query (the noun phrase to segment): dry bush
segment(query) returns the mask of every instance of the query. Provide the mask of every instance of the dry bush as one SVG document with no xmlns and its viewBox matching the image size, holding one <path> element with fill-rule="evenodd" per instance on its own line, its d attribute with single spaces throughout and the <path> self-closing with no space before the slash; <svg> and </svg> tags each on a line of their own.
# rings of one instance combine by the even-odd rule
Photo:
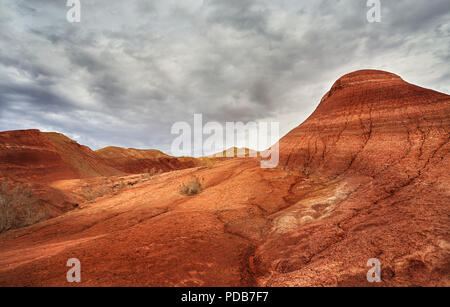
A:
<svg viewBox="0 0 450 307">
<path fill-rule="evenodd" d="M 112 188 L 110 185 L 104 185 L 100 187 L 98 193 L 99 196 L 97 197 L 101 197 L 105 195 L 111 194 L 113 193 L 113 189 Z"/>
<path fill-rule="evenodd" d="M 12 229 L 27 226 L 36 223 L 47 216 L 46 208 L 42 206 L 39 206 L 39 200 L 33 196 L 30 185 L 17 184 L 15 186 L 8 181 L 3 181 L 0 187 L 0 233 Z"/>
<path fill-rule="evenodd" d="M 121 190 L 126 188 L 127 187 L 127 183 L 126 185 L 124 178 L 120 178 L 120 182 L 118 186 L 118 189 Z"/>
<path fill-rule="evenodd" d="M 88 185 L 83 185 L 81 189 L 81 192 L 85 199 L 89 201 L 93 201 L 97 198 L 99 197 L 98 192 L 93 189 L 92 188 L 92 187 Z"/>
<path fill-rule="evenodd" d="M 126 183 L 124 178 L 120 178 L 118 184 L 112 179 L 106 179 L 102 185 L 95 186 L 86 183 L 81 187 L 79 191 L 82 197 L 84 197 L 88 202 L 93 202 L 97 199 L 106 195 L 116 195 L 118 191 L 122 190 L 130 186 L 137 184 L 139 180 L 127 182 Z"/>
<path fill-rule="evenodd" d="M 304 176 L 309 177 L 311 174 L 311 169 L 306 167 L 302 169 L 301 172 Z"/>
<path fill-rule="evenodd" d="M 146 169 L 144 169 L 144 173 L 140 175 L 141 179 L 141 182 L 146 181 L 152 178 L 157 175 L 162 171 L 154 167 L 150 170 Z"/>
<path fill-rule="evenodd" d="M 212 169 L 214 167 L 215 163 L 212 159 L 206 158 L 202 160 L 202 166 L 207 167 L 205 168 Z"/>
<path fill-rule="evenodd" d="M 190 181 L 186 184 L 183 183 L 180 188 L 180 193 L 183 195 L 191 196 L 200 193 L 203 189 L 203 187 L 198 177 L 196 176 L 192 176 Z"/>
<path fill-rule="evenodd" d="M 145 169 L 143 174 L 141 175 L 141 179 L 144 180 L 150 179 L 159 173 L 159 169 L 158 171 L 157 169 L 153 167 L 151 170 Z"/>
</svg>

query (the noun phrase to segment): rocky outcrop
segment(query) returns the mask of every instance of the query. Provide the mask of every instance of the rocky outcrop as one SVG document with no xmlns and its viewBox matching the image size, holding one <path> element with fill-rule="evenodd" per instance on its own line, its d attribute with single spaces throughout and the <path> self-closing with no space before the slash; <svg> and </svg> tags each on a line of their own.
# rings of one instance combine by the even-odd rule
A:
<svg viewBox="0 0 450 307">
<path fill-rule="evenodd" d="M 0 132 L 0 177 L 10 178 L 16 180 L 26 180 L 34 182 L 49 182 L 62 179 L 81 178 L 96 176 L 104 176 L 119 175 L 123 173 L 106 164 L 91 150 L 87 147 L 83 146 L 61 134 L 55 133 L 45 133 L 38 130 L 20 130 L 12 131 Z"/>
<path fill-rule="evenodd" d="M 303 285 L 368 285 L 365 274 L 367 259 L 378 258 L 382 265 L 382 285 L 449 285 L 450 260 L 449 175 L 450 96 L 406 83 L 399 77 L 388 72 L 366 70 L 352 73 L 340 78 L 326 95 L 310 118 L 280 141 L 281 164 L 289 169 L 297 169 L 326 184 L 326 188 L 319 193 L 314 192 L 273 217 L 272 229 L 265 243 L 258 248 L 253 261 L 260 285 L 298 286 Z M 303 188 L 299 183 L 293 190 Z"/>
<path fill-rule="evenodd" d="M 389 169 L 401 168 L 400 163 L 411 162 L 404 167 L 410 172 L 418 171 L 433 153 L 447 144 L 450 121 L 449 113 L 450 103 L 448 95 L 409 84 L 396 75 L 382 71 L 364 70 L 348 74 L 337 80 L 330 90 L 324 97 L 314 113 L 301 125 L 293 130 L 280 141 L 281 164 L 290 168 L 310 170 L 333 176 L 349 172 L 357 172 L 365 175 L 374 176 Z"/>
</svg>

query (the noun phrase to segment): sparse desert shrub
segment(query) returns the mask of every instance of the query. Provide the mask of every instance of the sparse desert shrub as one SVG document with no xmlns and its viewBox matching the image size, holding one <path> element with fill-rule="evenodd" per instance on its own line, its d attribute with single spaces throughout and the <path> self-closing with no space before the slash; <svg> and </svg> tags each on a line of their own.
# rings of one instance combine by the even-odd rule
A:
<svg viewBox="0 0 450 307">
<path fill-rule="evenodd" d="M 153 168 L 149 170 L 147 169 L 144 170 L 144 174 L 141 175 L 141 178 L 142 180 L 151 179 L 151 178 L 159 173 L 159 170 L 154 167 Z"/>
<path fill-rule="evenodd" d="M 81 189 L 81 192 L 84 197 L 89 201 L 93 201 L 98 197 L 97 192 L 92 189 L 93 188 L 88 185 L 84 185 Z"/>
<path fill-rule="evenodd" d="M 161 172 L 158 169 L 154 167 L 153 168 L 149 170 L 147 169 L 145 169 L 143 174 L 141 174 L 141 181 L 145 181 L 149 179 L 150 179 Z"/>
<path fill-rule="evenodd" d="M 127 185 L 122 177 L 121 179 L 120 177 L 120 182 L 118 186 L 119 191 L 120 190 L 125 189 Z"/>
<path fill-rule="evenodd" d="M 18 184 L 14 186 L 8 181 L 3 181 L 0 187 L 0 233 L 10 229 L 22 227 L 38 222 L 47 215 L 45 207 L 39 206 L 39 200 L 33 196 L 30 186 Z"/>
<path fill-rule="evenodd" d="M 100 195 L 97 197 L 101 197 L 108 194 L 112 194 L 113 190 L 111 186 L 109 185 L 104 185 L 102 186 L 101 186 L 98 193 Z"/>
<path fill-rule="evenodd" d="M 207 167 L 205 168 L 211 169 L 213 168 L 215 163 L 214 162 L 212 159 L 207 158 L 202 161 L 202 166 Z"/>
<path fill-rule="evenodd" d="M 158 172 L 156 168 L 153 167 L 149 172 L 150 173 L 148 173 L 150 177 L 151 177 L 155 176 Z"/>
<path fill-rule="evenodd" d="M 84 197 L 87 201 L 92 202 L 101 197 L 111 194 L 115 194 L 116 191 L 124 189 L 127 187 L 127 184 L 122 177 L 119 183 L 115 184 L 113 179 L 109 179 L 99 186 L 92 186 L 87 183 L 83 185 L 79 191 L 82 197 Z M 129 183 L 129 185 L 135 185 L 138 181 Z"/>
<path fill-rule="evenodd" d="M 180 193 L 183 195 L 191 196 L 200 193 L 203 189 L 203 187 L 201 183 L 199 178 L 196 176 L 192 176 L 190 181 L 186 184 L 183 183 L 180 188 Z"/>
<path fill-rule="evenodd" d="M 301 172 L 304 176 L 309 177 L 311 175 L 311 171 L 310 168 L 305 167 L 305 168 L 302 169 Z"/>
</svg>

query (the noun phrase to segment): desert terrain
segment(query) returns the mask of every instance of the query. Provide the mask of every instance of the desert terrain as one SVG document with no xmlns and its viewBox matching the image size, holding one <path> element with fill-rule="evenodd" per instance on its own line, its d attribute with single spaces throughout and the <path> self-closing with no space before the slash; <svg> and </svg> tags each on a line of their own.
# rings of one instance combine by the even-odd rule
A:
<svg viewBox="0 0 450 307">
<path fill-rule="evenodd" d="M 280 163 L 276 169 L 262 169 L 258 158 L 176 158 L 155 150 L 141 150 L 110 147 L 94 151 L 60 134 L 33 130 L 0 132 L 0 177 L 2 181 L 2 209 L 0 241 L 0 286 L 328 286 L 450 286 L 450 143 L 450 96 L 408 83 L 395 74 L 376 70 L 362 70 L 345 75 L 337 80 L 311 116 L 279 141 Z M 82 268 L 82 283 L 69 285 L 66 280 L 68 258 L 79 258 Z M 367 260 L 375 257 L 381 261 L 381 283 L 371 284 L 366 280 Z M 5 214 L 7 203 L 20 202 L 10 220 Z M 183 188 L 195 182 L 199 188 L 192 193 L 182 193 Z"/>
</svg>

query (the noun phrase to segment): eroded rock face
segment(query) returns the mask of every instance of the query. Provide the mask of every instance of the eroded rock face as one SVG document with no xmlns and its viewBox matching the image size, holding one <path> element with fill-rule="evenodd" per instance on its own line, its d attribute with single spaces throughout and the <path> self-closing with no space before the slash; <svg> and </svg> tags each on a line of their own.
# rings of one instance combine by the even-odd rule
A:
<svg viewBox="0 0 450 307">
<path fill-rule="evenodd" d="M 159 151 L 155 150 L 148 150 L 128 149 L 116 147 L 107 147 L 96 151 L 97 154 L 109 165 L 119 170 L 129 174 L 136 174 L 152 172 L 165 172 L 173 170 L 177 170 L 195 167 L 201 164 L 199 160 L 194 158 L 181 157 L 179 158 L 170 156 Z"/>
<path fill-rule="evenodd" d="M 425 160 L 437 149 L 448 141 L 448 129 L 450 125 L 449 108 L 449 96 L 447 95 L 406 83 L 398 76 L 383 71 L 363 70 L 346 75 L 336 81 L 332 88 L 323 98 L 320 104 L 307 121 L 292 131 L 280 141 L 281 164 L 290 168 L 310 170 L 329 175 L 339 175 L 349 171 L 373 176 L 385 170 L 395 168 L 398 163 L 407 159 L 411 161 L 404 171 L 413 172 L 420 168 L 420 161 Z"/>
<path fill-rule="evenodd" d="M 295 129 L 280 141 L 281 161 L 284 166 L 305 171 L 327 182 L 327 188 L 317 195 L 310 195 L 277 215 L 283 218 L 289 215 L 291 228 L 281 227 L 277 218 L 268 239 L 256 252 L 254 262 L 260 285 L 368 285 L 365 274 L 367 259 L 376 258 L 381 260 L 383 285 L 449 285 L 450 260 L 449 256 L 450 230 L 449 207 L 450 202 L 448 166 L 450 162 L 449 150 L 450 112 L 450 96 L 406 83 L 399 76 L 379 71 L 358 71 L 345 76 L 338 80 L 324 97 L 317 109 L 306 122 Z"/>
<path fill-rule="evenodd" d="M 55 180 L 75 178 L 82 178 L 96 176 L 104 176 L 119 175 L 123 173 L 109 166 L 105 163 L 91 150 L 87 147 L 83 146 L 61 134 L 55 133 L 44 133 L 37 130 L 19 130 L 13 131 L 0 132 L 0 177 L 37 182 L 50 182 Z"/>
</svg>

